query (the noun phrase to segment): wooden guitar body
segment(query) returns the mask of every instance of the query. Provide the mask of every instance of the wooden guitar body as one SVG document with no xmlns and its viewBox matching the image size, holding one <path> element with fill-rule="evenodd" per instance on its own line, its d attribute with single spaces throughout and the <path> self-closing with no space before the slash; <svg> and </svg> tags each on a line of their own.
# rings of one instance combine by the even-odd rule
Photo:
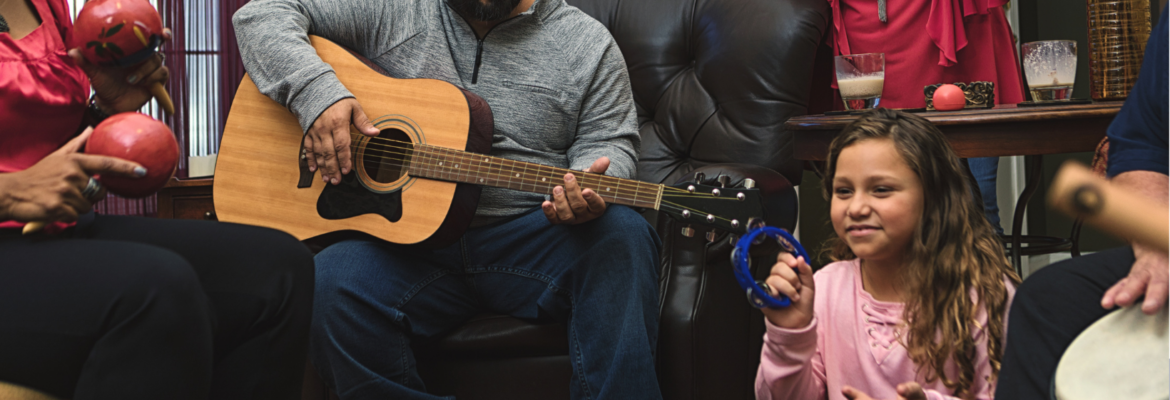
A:
<svg viewBox="0 0 1170 400">
<path fill-rule="evenodd" d="M 427 79 L 395 79 L 376 72 L 378 68 L 330 41 L 312 35 L 311 41 L 321 58 L 333 68 L 342 84 L 353 94 L 375 127 L 382 131 L 377 141 L 354 135 L 353 170 L 339 186 L 323 183 L 319 173 L 310 173 L 301 155 L 303 132 L 294 114 L 262 93 L 246 75 L 237 92 L 224 129 L 213 188 L 215 210 L 221 221 L 266 226 L 285 231 L 302 240 L 337 231 L 360 231 L 390 242 L 438 247 L 454 242 L 468 226 L 474 213 L 480 189 L 478 185 L 417 178 L 405 173 L 401 154 L 397 165 L 378 155 L 387 152 L 378 144 L 394 140 L 483 154 L 490 151 L 492 126 L 490 110 L 481 98 L 443 81 Z"/>
</svg>

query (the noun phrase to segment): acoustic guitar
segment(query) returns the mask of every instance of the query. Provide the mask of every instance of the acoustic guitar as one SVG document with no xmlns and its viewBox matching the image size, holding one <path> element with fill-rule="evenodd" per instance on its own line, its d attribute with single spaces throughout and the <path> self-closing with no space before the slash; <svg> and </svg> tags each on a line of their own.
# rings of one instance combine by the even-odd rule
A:
<svg viewBox="0 0 1170 400">
<path fill-rule="evenodd" d="M 380 133 L 375 137 L 364 136 L 351 128 L 353 170 L 337 185 L 329 185 L 309 171 L 302 145 L 303 134 L 296 117 L 289 110 L 260 92 L 246 75 L 238 90 L 226 123 L 215 170 L 213 205 L 220 220 L 269 227 L 284 231 L 302 240 L 340 231 L 360 231 L 392 243 L 443 246 L 457 241 L 470 224 L 482 185 L 547 194 L 571 171 L 583 188 L 590 188 L 608 203 L 655 209 L 682 220 L 743 234 L 749 225 L 762 222 L 763 208 L 758 189 L 747 187 L 721 187 L 688 183 L 666 186 L 489 156 L 493 126 L 490 111 L 483 99 L 446 82 L 430 79 L 395 79 L 382 74 L 374 64 L 324 38 L 309 37 L 320 58 L 332 66 L 338 79 L 350 90 Z"/>
</svg>

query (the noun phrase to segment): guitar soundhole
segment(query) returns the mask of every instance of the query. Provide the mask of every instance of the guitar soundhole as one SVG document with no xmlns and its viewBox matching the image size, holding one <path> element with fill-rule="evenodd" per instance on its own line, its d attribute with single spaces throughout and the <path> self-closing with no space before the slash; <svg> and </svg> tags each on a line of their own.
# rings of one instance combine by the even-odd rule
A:
<svg viewBox="0 0 1170 400">
<path fill-rule="evenodd" d="M 401 178 L 404 173 L 404 167 L 413 150 L 413 144 L 407 134 L 402 130 L 392 128 L 382 130 L 377 137 L 370 140 L 365 149 L 362 163 L 367 174 L 370 178 L 379 183 L 391 183 Z"/>
</svg>

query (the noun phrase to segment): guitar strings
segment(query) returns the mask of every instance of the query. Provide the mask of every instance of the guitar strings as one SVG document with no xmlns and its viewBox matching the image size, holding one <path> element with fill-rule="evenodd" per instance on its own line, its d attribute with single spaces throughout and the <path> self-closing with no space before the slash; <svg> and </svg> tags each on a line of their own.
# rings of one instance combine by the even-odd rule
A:
<svg viewBox="0 0 1170 400">
<path fill-rule="evenodd" d="M 435 146 L 419 145 L 431 151 L 419 151 L 415 148 L 390 144 L 372 143 L 374 139 L 381 139 L 386 142 L 395 143 L 412 144 L 414 143 L 382 138 L 368 138 L 372 140 L 366 143 L 367 152 L 372 151 L 391 155 L 391 157 L 376 157 L 381 165 L 387 165 L 403 167 L 407 167 L 405 156 L 411 155 L 426 160 L 423 162 L 449 162 L 453 160 L 439 158 L 445 155 L 461 158 L 457 161 L 471 161 L 467 157 L 482 157 L 478 154 L 461 152 L 454 150 Z M 658 205 L 658 209 L 680 213 L 685 210 L 697 215 L 706 214 L 702 211 L 682 205 L 665 199 L 666 193 Z M 461 170 L 436 164 L 422 164 L 430 168 L 432 173 L 435 166 L 442 170 L 446 170 L 447 175 L 461 175 L 465 177 L 473 175 L 480 176 L 483 172 L 473 172 L 467 169 Z M 655 197 L 655 200 L 646 200 L 641 198 L 638 192 L 634 192 L 634 198 L 621 197 L 621 188 L 619 187 L 618 192 L 609 197 L 629 201 L 635 204 L 639 201 L 651 204 L 657 202 L 656 193 L 645 193 L 649 196 Z M 550 172 L 555 173 L 561 170 L 568 172 L 572 172 L 576 175 L 579 171 L 572 171 L 530 163 L 521 163 L 527 173 L 527 166 L 531 165 L 537 168 L 538 172 Z M 731 199 L 702 195 L 695 195 L 687 191 L 662 185 L 652 185 L 656 188 L 671 189 L 691 195 L 669 195 L 673 197 L 691 197 L 721 199 Z M 497 177 L 502 176 L 503 166 L 499 167 L 497 172 L 490 172 L 494 164 L 489 164 L 489 174 L 496 174 Z M 601 180 L 608 177 L 601 175 L 594 174 L 598 185 L 602 184 Z M 527 178 L 523 178 L 519 184 L 532 184 L 534 190 L 538 184 L 534 182 L 526 183 Z M 362 142 L 355 142 L 350 145 L 355 151 L 361 146 Z M 730 222 L 729 218 L 712 215 L 715 219 Z M 588 185 L 587 179 L 591 176 L 587 175 L 581 177 L 583 185 Z M 546 186 L 548 191 L 557 184 L 539 183 Z M 502 161 L 514 162 L 514 160 L 501 159 L 497 157 L 483 156 L 487 158 L 495 158 Z M 401 162 L 403 164 L 387 164 L 386 160 Z M 394 158 L 395 155 L 401 155 L 403 158 Z M 372 148 L 379 145 L 381 150 Z M 516 171 L 513 163 L 512 172 Z M 644 183 L 635 181 L 637 185 Z M 522 177 L 525 172 L 520 172 Z M 598 192 L 599 195 L 606 196 Z M 509 182 L 511 176 L 509 173 Z M 440 171 L 439 174 L 445 173 Z M 607 178 L 616 179 L 612 177 Z"/>
<path fill-rule="evenodd" d="M 562 174 L 571 172 L 586 185 L 591 185 L 591 180 L 596 182 L 597 186 L 609 186 L 620 194 L 657 193 L 657 185 L 637 182 L 634 184 L 652 186 L 652 190 L 635 190 L 628 187 L 620 187 L 623 179 L 596 174 L 555 168 L 533 163 L 520 162 L 472 153 L 456 153 L 440 147 L 428 146 L 431 153 L 448 152 L 444 154 L 427 154 L 429 151 L 415 151 L 414 157 L 429 156 L 422 166 L 430 170 L 440 169 L 435 173 L 471 177 L 483 177 L 486 171 L 488 175 L 485 179 L 500 181 L 505 169 L 509 170 L 507 181 L 514 182 L 521 185 L 531 185 L 538 186 L 552 184 L 556 185 L 557 180 Z M 493 158 L 513 165 L 504 165 L 500 162 L 493 163 L 488 160 L 487 171 L 482 170 L 483 164 L 477 157 Z M 459 168 L 447 165 L 439 165 L 438 162 L 473 165 L 477 168 Z M 411 155 L 409 148 L 406 153 L 381 150 L 382 154 L 399 155 Z M 392 157 L 384 159 L 406 163 L 404 159 Z M 517 181 L 510 176 L 516 173 L 521 174 L 521 179 Z M 405 166 L 400 164 L 382 162 L 382 165 Z M 388 146 L 392 149 L 397 150 L 402 148 L 394 146 Z M 554 178 L 553 182 L 547 181 L 550 177 Z M 522 169 L 516 169 L 517 163 Z M 607 195 L 604 191 L 598 194 Z M 542 179 L 539 183 L 534 180 Z M 605 182 L 610 179 L 614 182 Z M 372 147 L 367 144 L 367 149 Z"/>
<path fill-rule="evenodd" d="M 469 169 L 458 169 L 447 166 L 439 166 L 437 162 L 459 162 L 454 160 L 437 158 L 444 156 L 440 154 L 429 154 L 425 151 L 416 151 L 408 148 L 406 152 L 400 152 L 395 154 L 406 155 L 413 153 L 417 161 L 422 161 L 422 164 L 414 164 L 423 170 L 438 175 L 441 180 L 443 175 L 447 175 L 448 179 L 453 175 L 464 177 L 466 181 L 472 181 L 471 176 L 479 177 L 483 176 L 483 171 L 476 172 Z M 657 191 L 646 190 L 640 193 L 627 191 L 619 187 L 618 193 L 600 191 L 596 188 L 590 186 L 605 186 L 600 179 L 620 179 L 593 174 L 597 177 L 592 177 L 588 175 L 580 177 L 583 186 L 589 187 L 604 198 L 611 198 L 615 201 L 622 200 L 636 203 L 641 202 L 653 206 L 657 197 Z M 545 191 L 549 191 L 558 184 L 551 182 L 539 182 L 525 178 L 519 181 L 511 179 L 509 174 L 508 182 L 518 183 L 519 188 L 501 185 L 499 186 L 504 187 L 523 190 L 523 185 L 532 185 L 534 192 L 538 186 L 544 186 Z M 383 160 L 403 161 L 403 164 L 380 162 L 380 165 L 385 165 L 406 167 L 404 158 L 392 158 L 382 157 Z M 493 172 L 494 178 L 490 176 L 481 179 L 485 182 L 489 179 L 495 180 L 498 184 L 503 174 Z M 464 158 L 474 156 L 471 152 L 464 155 L 449 153 L 454 156 Z M 446 150 L 438 147 L 427 146 L 436 153 Z M 373 151 L 388 152 L 379 150 L 371 149 L 367 146 L 367 154 Z M 596 185 L 589 180 L 597 180 Z M 552 167 L 541 167 L 545 169 L 552 169 Z M 636 196 L 634 198 L 626 197 L 630 195 Z M 534 166 L 540 166 L 539 164 L 530 164 Z M 350 147 L 356 147 L 356 143 Z M 579 170 L 574 174 L 580 174 Z M 504 168 L 499 168 L 500 172 Z"/>
<path fill-rule="evenodd" d="M 360 133 L 350 132 L 350 137 L 367 138 L 372 142 L 377 141 L 406 144 L 414 146 L 413 142 L 380 137 L 370 137 Z M 690 193 L 685 190 L 663 185 L 663 189 L 667 190 Z M 436 146 L 420 145 L 447 151 L 457 151 L 459 150 L 445 148 Z M 403 146 L 399 146 L 378 144 L 382 146 L 397 149 L 410 148 Z M 469 155 L 480 155 L 476 153 L 471 153 L 461 152 L 462 154 Z M 538 164 L 532 164 L 534 165 L 549 168 L 556 168 L 554 167 L 548 167 Z M 580 172 L 564 169 L 565 173 L 572 172 Z M 457 157 L 462 157 L 462 155 L 451 153 Z M 504 159 L 503 160 L 516 162 L 518 161 Z M 350 145 L 352 146 L 356 145 L 356 143 Z"/>
<path fill-rule="evenodd" d="M 575 175 L 580 174 L 580 171 L 574 171 L 532 163 L 525 163 L 525 161 L 518 161 L 493 157 L 506 163 L 517 163 L 526 168 L 526 164 L 537 168 L 537 173 L 557 173 L 562 174 L 571 172 Z M 470 157 L 480 157 L 484 154 L 471 153 L 463 152 L 452 149 L 446 149 L 446 147 L 420 145 L 426 146 L 439 151 L 447 151 L 449 157 L 458 157 L 465 161 Z M 385 138 L 374 137 L 370 140 L 380 140 L 380 142 L 385 142 L 407 144 L 414 144 L 403 140 L 397 140 Z M 378 145 L 396 150 L 405 148 L 401 146 L 386 145 Z M 356 137 L 363 136 L 357 133 L 350 132 L 350 136 Z M 605 177 L 605 175 L 597 174 L 600 177 L 615 179 L 621 178 Z M 643 185 L 650 185 L 657 186 L 652 184 L 647 184 L 647 182 L 639 182 Z M 383 153 L 400 154 L 402 153 L 385 152 Z M 673 187 L 665 186 L 665 188 L 674 189 Z M 499 171 L 504 171 L 501 166 Z M 400 159 L 391 159 L 395 161 Z"/>
<path fill-rule="evenodd" d="M 483 170 L 478 157 L 492 158 L 511 163 L 515 161 L 471 153 L 460 152 L 428 145 L 426 150 L 409 149 L 399 146 L 376 144 L 366 144 L 367 154 L 374 152 L 393 155 L 414 156 L 424 163 L 418 167 L 424 168 L 429 172 L 449 176 L 454 175 L 466 178 L 475 177 L 484 182 L 488 179 L 503 181 L 504 169 L 511 166 L 507 181 L 516 183 L 521 186 L 532 185 L 534 190 L 540 186 L 546 186 L 545 191 L 557 185 L 555 179 L 550 183 L 547 176 L 539 182 L 535 181 L 542 174 L 555 174 L 571 172 L 575 175 L 581 175 L 579 178 L 584 186 L 608 186 L 615 189 L 609 192 L 601 191 L 596 187 L 589 187 L 603 197 L 623 198 L 622 196 L 636 196 L 633 200 L 654 203 L 659 186 L 635 181 L 635 184 L 651 186 L 653 190 L 635 190 L 621 185 L 623 179 L 596 174 L 565 170 L 533 163 L 517 162 L 523 169 L 515 169 L 516 165 L 505 166 L 498 162 L 487 164 L 487 171 Z M 405 158 L 381 157 L 381 165 L 406 167 Z M 479 168 L 459 168 L 448 165 L 439 165 L 443 162 L 457 164 L 461 163 L 475 165 Z M 513 172 L 522 175 L 520 180 L 512 179 Z M 378 150 L 376 146 L 392 150 Z M 655 199 L 644 199 L 643 194 Z M 355 143 L 350 147 L 357 147 L 361 143 Z M 395 162 L 388 163 L 384 160 L 390 160 Z M 529 178 L 533 173 L 538 176 Z"/>
<path fill-rule="evenodd" d="M 730 223 L 731 219 L 729 218 L 718 216 L 713 214 L 709 214 L 700 210 L 695 209 L 688 207 L 669 201 L 663 200 L 662 203 L 662 207 L 668 207 L 666 206 L 674 207 L 678 209 L 690 211 L 694 215 L 711 215 L 717 220 L 721 220 L 726 221 Z"/>
<path fill-rule="evenodd" d="M 634 206 L 640 201 L 651 204 L 651 209 L 657 200 L 656 192 L 646 193 L 647 195 L 656 198 L 648 199 L 641 198 L 641 192 L 635 191 L 632 199 L 623 196 L 622 189 L 619 184 L 617 193 L 610 195 L 606 193 L 598 192 L 596 188 L 592 188 L 595 192 L 604 197 L 608 195 L 613 199 L 612 202 L 617 202 L 619 199 L 631 202 Z M 473 172 L 469 169 L 460 170 L 452 167 L 446 167 L 435 164 L 431 164 L 429 166 L 439 168 L 438 174 L 446 173 L 449 179 L 451 174 L 463 176 L 465 178 L 472 176 L 482 176 L 483 171 Z M 461 160 L 455 161 L 447 159 L 448 162 L 457 162 L 461 161 L 466 162 L 471 157 L 479 157 L 478 155 L 467 153 L 461 153 L 442 148 L 438 148 L 431 146 L 427 146 L 438 152 L 446 152 L 446 155 L 457 157 Z M 521 187 L 513 189 L 519 189 L 523 190 L 523 185 L 528 184 L 533 185 L 532 191 L 536 191 L 538 185 L 542 185 L 546 193 L 550 192 L 555 183 L 550 183 L 544 180 L 540 183 L 530 182 L 524 182 L 528 179 L 522 179 L 519 183 Z M 690 192 L 680 191 L 689 195 L 676 195 L 663 193 L 663 198 L 696 198 L 725 199 L 729 200 L 732 198 L 718 198 L 711 196 L 690 194 Z M 684 209 L 701 214 L 703 212 L 678 205 L 672 202 L 666 201 L 665 210 L 670 210 L 671 208 Z M 417 155 L 426 157 L 429 162 L 439 161 L 435 156 L 442 157 L 442 154 L 429 155 L 425 152 L 421 152 Z M 546 172 L 549 170 L 557 172 L 555 168 L 547 167 L 537 164 L 530 164 L 537 167 L 538 172 Z M 497 175 L 496 181 L 498 183 L 503 167 L 499 167 L 498 172 L 490 172 L 493 168 L 489 163 L 489 173 L 493 173 Z M 373 143 L 375 145 L 396 150 L 403 150 L 402 147 Z M 590 186 L 589 175 L 581 177 L 583 186 Z M 414 149 L 404 149 L 407 151 L 398 153 L 405 156 L 409 152 L 414 152 Z M 596 178 L 598 186 L 602 186 L 602 175 Z M 367 149 L 376 151 L 371 144 L 367 142 Z M 660 202 L 657 208 L 664 209 L 664 205 Z M 480 183 L 486 183 L 485 178 L 480 178 Z M 383 153 L 395 153 L 386 150 L 382 150 Z M 357 147 L 361 144 L 356 142 L 353 146 Z M 403 159 L 398 159 L 390 158 L 393 160 L 406 161 Z M 522 164 L 527 172 L 527 164 Z M 513 164 L 511 171 L 515 171 Z M 718 217 L 721 219 L 728 220 L 727 218 Z M 666 187 L 664 186 L 653 185 L 659 187 Z M 628 196 L 630 193 L 623 193 Z"/>
<path fill-rule="evenodd" d="M 367 138 L 371 140 L 365 145 L 369 149 L 378 146 L 384 149 L 388 148 L 394 150 L 404 150 L 408 152 L 397 152 L 385 150 L 375 150 L 384 154 L 408 156 L 413 149 L 408 147 L 374 143 L 375 140 L 394 143 L 413 144 L 412 142 L 395 140 L 387 138 L 370 137 L 350 132 L 351 136 Z M 669 186 L 661 185 L 665 196 L 676 198 L 702 198 L 720 200 L 739 200 L 729 197 L 718 197 L 713 194 L 696 193 Z M 434 150 L 443 151 L 449 151 L 448 156 L 461 158 L 455 161 L 464 161 L 479 162 L 468 158 L 482 156 L 475 153 L 457 152 L 457 150 L 433 146 L 426 146 Z M 520 162 L 527 172 L 529 164 L 536 168 L 536 173 L 566 173 L 571 172 L 577 175 L 581 171 L 573 171 L 531 163 Z M 482 171 L 472 173 L 469 168 L 466 172 L 451 172 L 459 169 L 452 167 L 433 165 L 448 171 L 437 173 L 455 174 L 465 176 L 472 176 L 469 174 L 482 174 Z M 404 158 L 384 157 L 383 160 L 400 161 L 404 164 L 397 164 L 381 162 L 382 165 L 406 167 Z M 500 166 L 496 171 L 491 171 L 498 164 L 490 162 L 488 173 L 502 176 L 504 167 Z M 599 185 L 604 184 L 602 180 L 606 178 L 619 179 L 598 174 L 597 180 Z M 537 185 L 539 184 L 524 182 L 528 178 L 524 178 L 518 183 Z M 584 182 L 590 175 L 585 175 L 580 178 Z M 361 143 L 353 143 L 351 147 L 357 147 Z M 513 160 L 499 159 L 508 162 L 517 162 Z M 660 186 L 646 183 L 640 183 L 645 185 Z M 619 192 L 626 188 L 617 188 Z M 634 195 L 637 196 L 639 191 L 635 191 Z M 515 171 L 513 164 L 511 170 Z M 677 193 L 666 193 L 667 191 Z M 539 185 L 547 184 L 543 182 Z"/>
<path fill-rule="evenodd" d="M 672 202 L 666 201 L 665 198 L 697 198 L 720 199 L 732 200 L 728 197 L 716 197 L 703 194 L 694 194 L 689 192 L 678 190 L 685 195 L 678 195 L 663 193 L 664 202 L 670 203 L 666 206 L 672 205 L 677 206 L 671 208 L 679 208 L 701 213 L 703 212 L 681 206 Z M 430 164 L 429 167 L 439 167 L 438 174 L 446 173 L 449 179 L 452 174 L 464 177 L 465 179 L 472 176 L 481 177 L 484 171 L 473 172 L 469 169 L 460 170 L 454 167 L 447 167 L 436 164 Z M 609 197 L 613 198 L 613 202 L 620 200 L 630 201 L 636 205 L 638 201 L 654 204 L 658 199 L 643 199 L 640 192 L 635 191 L 632 199 L 623 196 L 622 189 L 619 184 L 617 192 Z M 438 148 L 433 146 L 427 146 L 439 152 L 446 152 L 448 156 L 458 157 L 461 160 L 453 160 L 447 159 L 448 162 L 467 162 L 469 157 L 479 157 L 479 155 L 468 153 L 461 153 L 442 148 Z M 520 185 L 519 189 L 523 190 L 523 185 L 528 184 L 533 185 L 532 191 L 536 191 L 538 185 L 544 186 L 544 192 L 549 193 L 555 184 L 544 181 L 540 183 L 530 182 L 525 178 L 518 182 Z M 427 157 L 427 161 L 439 161 L 434 156 L 442 157 L 442 154 L 430 155 L 422 151 L 419 155 Z M 538 172 L 546 172 L 549 170 L 557 172 L 555 168 L 547 167 L 537 164 L 531 164 L 537 167 Z M 493 166 L 489 164 L 489 174 L 496 174 L 497 178 L 493 180 L 499 181 L 498 176 L 502 176 L 503 167 L 498 168 L 498 172 L 492 172 Z M 397 146 L 372 143 L 374 145 L 395 150 L 401 150 L 404 148 Z M 581 177 L 583 186 L 590 186 L 589 175 Z M 592 189 L 604 198 L 609 194 L 598 192 L 597 188 Z M 409 152 L 414 152 L 414 149 L 404 149 L 408 152 L 402 152 L 397 154 L 405 155 Z M 602 185 L 602 175 L 596 178 L 598 185 Z M 648 196 L 656 197 L 656 191 L 653 193 L 647 193 Z M 371 148 L 371 143 L 367 143 L 367 149 L 379 151 Z M 383 150 L 380 152 L 393 154 L 394 152 Z M 485 178 L 480 178 L 480 183 L 486 183 Z M 406 161 L 403 159 L 397 159 L 391 158 L 391 160 L 402 161 Z M 660 201 L 658 208 L 662 210 L 663 206 Z M 527 172 L 527 163 L 522 164 Z M 360 145 L 360 143 L 354 143 L 355 147 Z M 511 171 L 515 171 L 513 163 Z M 719 217 L 720 219 L 729 220 L 725 218 Z M 661 186 L 656 185 L 654 186 L 666 188 Z M 623 193 L 628 196 L 630 193 Z"/>
<path fill-rule="evenodd" d="M 375 140 L 379 140 L 379 142 L 397 143 L 410 145 L 414 145 L 414 143 L 407 140 L 401 140 L 379 137 L 369 137 L 356 132 L 351 131 L 349 136 L 360 138 L 369 138 L 371 143 Z M 662 185 L 662 188 L 668 191 L 682 192 L 691 193 L 682 189 L 670 186 Z M 455 151 L 454 149 L 446 149 L 446 147 L 432 146 L 428 146 L 437 149 Z M 385 146 L 391 147 L 391 149 L 406 149 L 402 147 L 390 145 L 382 145 Z M 577 171 L 563 170 L 566 172 L 575 172 Z M 461 152 L 464 154 L 480 154 Z M 534 165 L 545 167 L 543 165 L 535 164 Z M 517 161 L 517 163 L 523 163 L 523 161 Z M 428 145 L 420 145 L 424 147 Z M 533 163 L 525 163 L 529 165 Z M 456 157 L 461 157 L 456 154 Z"/>
</svg>

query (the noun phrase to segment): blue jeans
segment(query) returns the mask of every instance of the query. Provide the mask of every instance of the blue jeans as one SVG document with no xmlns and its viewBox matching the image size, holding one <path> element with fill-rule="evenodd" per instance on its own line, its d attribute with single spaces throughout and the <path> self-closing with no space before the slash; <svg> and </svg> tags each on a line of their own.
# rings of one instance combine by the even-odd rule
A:
<svg viewBox="0 0 1170 400">
<path fill-rule="evenodd" d="M 439 250 L 425 250 L 373 240 L 348 240 L 328 247 L 316 256 L 317 275 L 309 355 L 325 381 L 344 399 L 439 399 L 425 393 L 410 347 L 411 337 L 433 337 L 455 328 L 484 310 L 526 319 L 550 317 L 567 322 L 573 374 L 570 390 L 573 399 L 661 399 L 654 366 L 658 324 L 658 262 L 659 240 L 650 225 L 629 207 L 611 205 L 601 218 L 579 225 L 551 225 L 539 208 L 514 219 L 470 230 L 455 244 Z"/>
<path fill-rule="evenodd" d="M 998 234 L 1003 234 L 1003 229 L 1000 223 L 999 210 L 997 200 L 996 185 L 999 157 L 984 157 L 982 158 L 971 158 L 967 159 L 971 171 L 978 184 L 986 217 Z"/>
</svg>

